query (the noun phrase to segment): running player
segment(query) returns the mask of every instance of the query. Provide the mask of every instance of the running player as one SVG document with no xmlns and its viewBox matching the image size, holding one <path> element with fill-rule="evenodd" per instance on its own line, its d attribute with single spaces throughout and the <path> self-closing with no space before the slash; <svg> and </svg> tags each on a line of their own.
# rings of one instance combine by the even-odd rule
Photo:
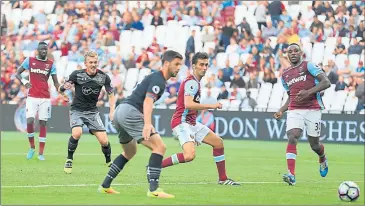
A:
<svg viewBox="0 0 365 206">
<path fill-rule="evenodd" d="M 201 144 L 202 142 L 213 147 L 213 154 L 216 164 L 219 176 L 219 180 L 218 183 L 222 185 L 238 185 L 240 184 L 228 178 L 226 172 L 224 150 L 223 140 L 207 127 L 204 125 L 196 121 L 197 114 L 198 110 L 219 109 L 223 107 L 220 103 L 212 104 L 200 104 L 200 81 L 205 74 L 208 68 L 208 54 L 199 52 L 193 56 L 192 60 L 193 74 L 188 76 L 182 83 L 178 94 L 177 105 L 175 112 L 172 117 L 171 123 L 171 127 L 173 131 L 173 135 L 178 138 L 183 149 L 183 153 L 175 154 L 163 160 L 162 167 L 163 168 L 181 163 L 186 163 L 192 161 L 195 157 L 195 144 Z"/>
<path fill-rule="evenodd" d="M 73 83 L 75 87 L 75 95 L 72 102 L 70 112 L 70 126 L 72 130 L 68 143 L 68 155 L 64 167 L 64 171 L 69 174 L 72 172 L 73 160 L 73 155 L 78 145 L 78 142 L 82 134 L 82 127 L 84 124 L 88 127 L 91 134 L 95 135 L 99 142 L 106 161 L 106 165 L 110 167 L 111 161 L 111 149 L 105 129 L 96 105 L 97 105 L 98 98 L 102 88 L 104 86 L 109 98 L 109 104 L 110 110 L 109 117 L 112 121 L 115 107 L 115 98 L 112 85 L 111 84 L 111 80 L 109 76 L 103 72 L 97 69 L 98 63 L 98 56 L 96 52 L 92 51 L 88 51 L 85 55 L 85 62 L 86 70 L 76 70 L 72 72 L 65 84 L 60 87 L 59 91 L 62 93 L 67 89 L 71 88 Z"/>
<path fill-rule="evenodd" d="M 98 188 L 98 192 L 103 193 L 120 194 L 109 186 L 112 182 L 122 170 L 127 162 L 131 160 L 136 153 L 138 143 L 143 145 L 152 151 L 147 168 L 147 177 L 149 184 L 149 189 L 147 192 L 147 197 L 162 198 L 174 198 L 173 195 L 165 193 L 159 186 L 159 180 L 161 169 L 162 160 L 166 150 L 165 144 L 152 125 L 152 114 L 154 102 L 159 99 L 164 92 L 166 81 L 172 77 L 176 77 L 182 64 L 182 55 L 172 50 L 168 50 L 163 54 L 162 61 L 162 69 L 151 74 L 144 78 L 141 83 L 137 85 L 135 89 L 116 109 L 113 122 L 118 132 L 119 140 L 123 148 L 124 152 L 115 159 L 102 185 Z"/>
<path fill-rule="evenodd" d="M 26 101 L 26 108 L 27 128 L 28 138 L 30 145 L 27 155 L 27 159 L 31 159 L 35 153 L 34 132 L 34 120 L 38 111 L 38 116 L 40 128 L 39 139 L 39 151 L 38 160 L 45 160 L 44 151 L 47 133 L 47 127 L 46 127 L 48 119 L 51 118 L 51 106 L 50 93 L 48 83 L 49 76 L 51 76 L 55 87 L 57 91 L 60 86 L 57 76 L 54 62 L 47 58 L 48 52 L 48 45 L 44 42 L 40 42 L 38 45 L 36 57 L 27 57 L 18 69 L 15 77 L 20 80 L 25 87 L 29 89 Z M 27 69 L 29 73 L 29 81 L 20 75 Z M 66 94 L 63 98 L 68 101 Z"/>
<path fill-rule="evenodd" d="M 288 50 L 288 58 L 291 65 L 289 68 L 285 69 L 282 75 L 282 83 L 285 89 L 287 90 L 289 97 L 286 103 L 282 106 L 278 112 L 274 114 L 274 118 L 279 119 L 285 111 L 288 111 L 287 116 L 287 126 L 286 130 L 288 138 L 288 144 L 286 150 L 286 154 L 288 173 L 283 176 L 283 180 L 290 185 L 295 185 L 296 181 L 295 174 L 295 164 L 297 153 L 296 147 L 298 140 L 302 135 L 304 127 L 306 127 L 306 131 L 310 145 L 313 151 L 318 154 L 320 166 L 319 172 L 322 177 L 326 176 L 328 172 L 328 162 L 325 154 L 324 147 L 320 142 L 319 139 L 321 131 L 321 109 L 324 109 L 320 93 L 324 90 L 330 87 L 331 84 L 323 70 L 313 63 L 302 60 L 303 52 L 298 44 L 294 43 L 289 45 Z"/>
</svg>

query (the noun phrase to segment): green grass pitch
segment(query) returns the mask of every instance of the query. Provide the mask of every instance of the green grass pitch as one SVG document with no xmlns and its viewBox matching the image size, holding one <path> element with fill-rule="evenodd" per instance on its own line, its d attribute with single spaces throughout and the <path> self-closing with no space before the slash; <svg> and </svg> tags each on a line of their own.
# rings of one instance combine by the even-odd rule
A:
<svg viewBox="0 0 365 206">
<path fill-rule="evenodd" d="M 73 173 L 69 175 L 63 172 L 63 167 L 67 152 L 67 142 L 70 134 L 48 134 L 45 152 L 46 161 L 40 162 L 35 155 L 32 160 L 26 160 L 25 155 L 28 148 L 28 142 L 25 134 L 18 132 L 2 132 L 1 147 L 1 204 L 43 204 L 47 205 L 56 204 L 120 204 L 220 204 L 224 205 L 233 204 L 325 204 L 330 205 L 339 204 L 364 205 L 364 145 L 350 145 L 326 144 L 325 148 L 329 159 L 329 175 L 325 178 L 320 177 L 317 156 L 312 152 L 308 143 L 301 140 L 298 148 L 297 167 L 297 185 L 293 187 L 283 184 L 281 178 L 286 169 L 285 151 L 286 142 L 241 141 L 237 140 L 225 140 L 225 152 L 228 177 L 243 183 L 238 187 L 217 185 L 217 173 L 210 146 L 205 145 L 199 146 L 196 152 L 196 159 L 191 163 L 177 165 L 164 169 L 160 180 L 162 189 L 175 195 L 176 199 L 151 199 L 146 197 L 147 187 L 145 169 L 150 153 L 145 147 L 139 145 L 136 157 L 128 164 L 114 182 L 114 188 L 122 193 L 118 195 L 108 195 L 96 193 L 97 187 L 103 180 L 108 170 L 103 164 L 104 158 L 96 138 L 87 133 L 82 137 L 75 155 Z M 337 196 L 337 189 L 340 183 L 346 180 L 355 181 L 360 187 L 361 195 L 356 203 L 345 203 L 340 201 Z M 164 138 L 167 148 L 166 156 L 180 151 L 180 147 L 177 141 L 171 138 Z M 112 146 L 113 158 L 121 152 L 116 135 L 109 135 Z"/>
</svg>

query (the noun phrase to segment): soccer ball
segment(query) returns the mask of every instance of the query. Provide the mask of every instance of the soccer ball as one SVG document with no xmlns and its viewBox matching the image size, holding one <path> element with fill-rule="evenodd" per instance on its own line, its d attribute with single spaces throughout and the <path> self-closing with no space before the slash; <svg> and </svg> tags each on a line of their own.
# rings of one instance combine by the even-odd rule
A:
<svg viewBox="0 0 365 206">
<path fill-rule="evenodd" d="M 351 181 L 346 181 L 342 183 L 341 183 L 338 189 L 338 193 L 339 197 L 342 201 L 351 202 L 355 201 L 359 198 L 360 194 L 360 190 L 357 184 Z"/>
</svg>

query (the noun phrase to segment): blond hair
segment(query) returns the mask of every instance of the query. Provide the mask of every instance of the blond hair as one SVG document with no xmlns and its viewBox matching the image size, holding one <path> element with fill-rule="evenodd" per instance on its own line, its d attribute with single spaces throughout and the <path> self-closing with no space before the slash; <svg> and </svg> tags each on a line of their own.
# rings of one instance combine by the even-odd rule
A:
<svg viewBox="0 0 365 206">
<path fill-rule="evenodd" d="M 94 51 L 90 50 L 91 51 L 87 51 L 84 56 L 86 62 L 87 57 L 89 57 L 96 58 L 94 57 L 98 58 L 98 54 Z"/>
</svg>

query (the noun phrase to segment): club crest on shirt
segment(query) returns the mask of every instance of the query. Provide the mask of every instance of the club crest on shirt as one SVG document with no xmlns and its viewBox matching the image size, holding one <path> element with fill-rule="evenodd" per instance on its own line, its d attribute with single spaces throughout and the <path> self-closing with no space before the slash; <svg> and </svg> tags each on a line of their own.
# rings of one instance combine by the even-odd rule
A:
<svg viewBox="0 0 365 206">
<path fill-rule="evenodd" d="M 103 77 L 98 75 L 93 79 L 100 84 L 103 83 Z"/>
</svg>

